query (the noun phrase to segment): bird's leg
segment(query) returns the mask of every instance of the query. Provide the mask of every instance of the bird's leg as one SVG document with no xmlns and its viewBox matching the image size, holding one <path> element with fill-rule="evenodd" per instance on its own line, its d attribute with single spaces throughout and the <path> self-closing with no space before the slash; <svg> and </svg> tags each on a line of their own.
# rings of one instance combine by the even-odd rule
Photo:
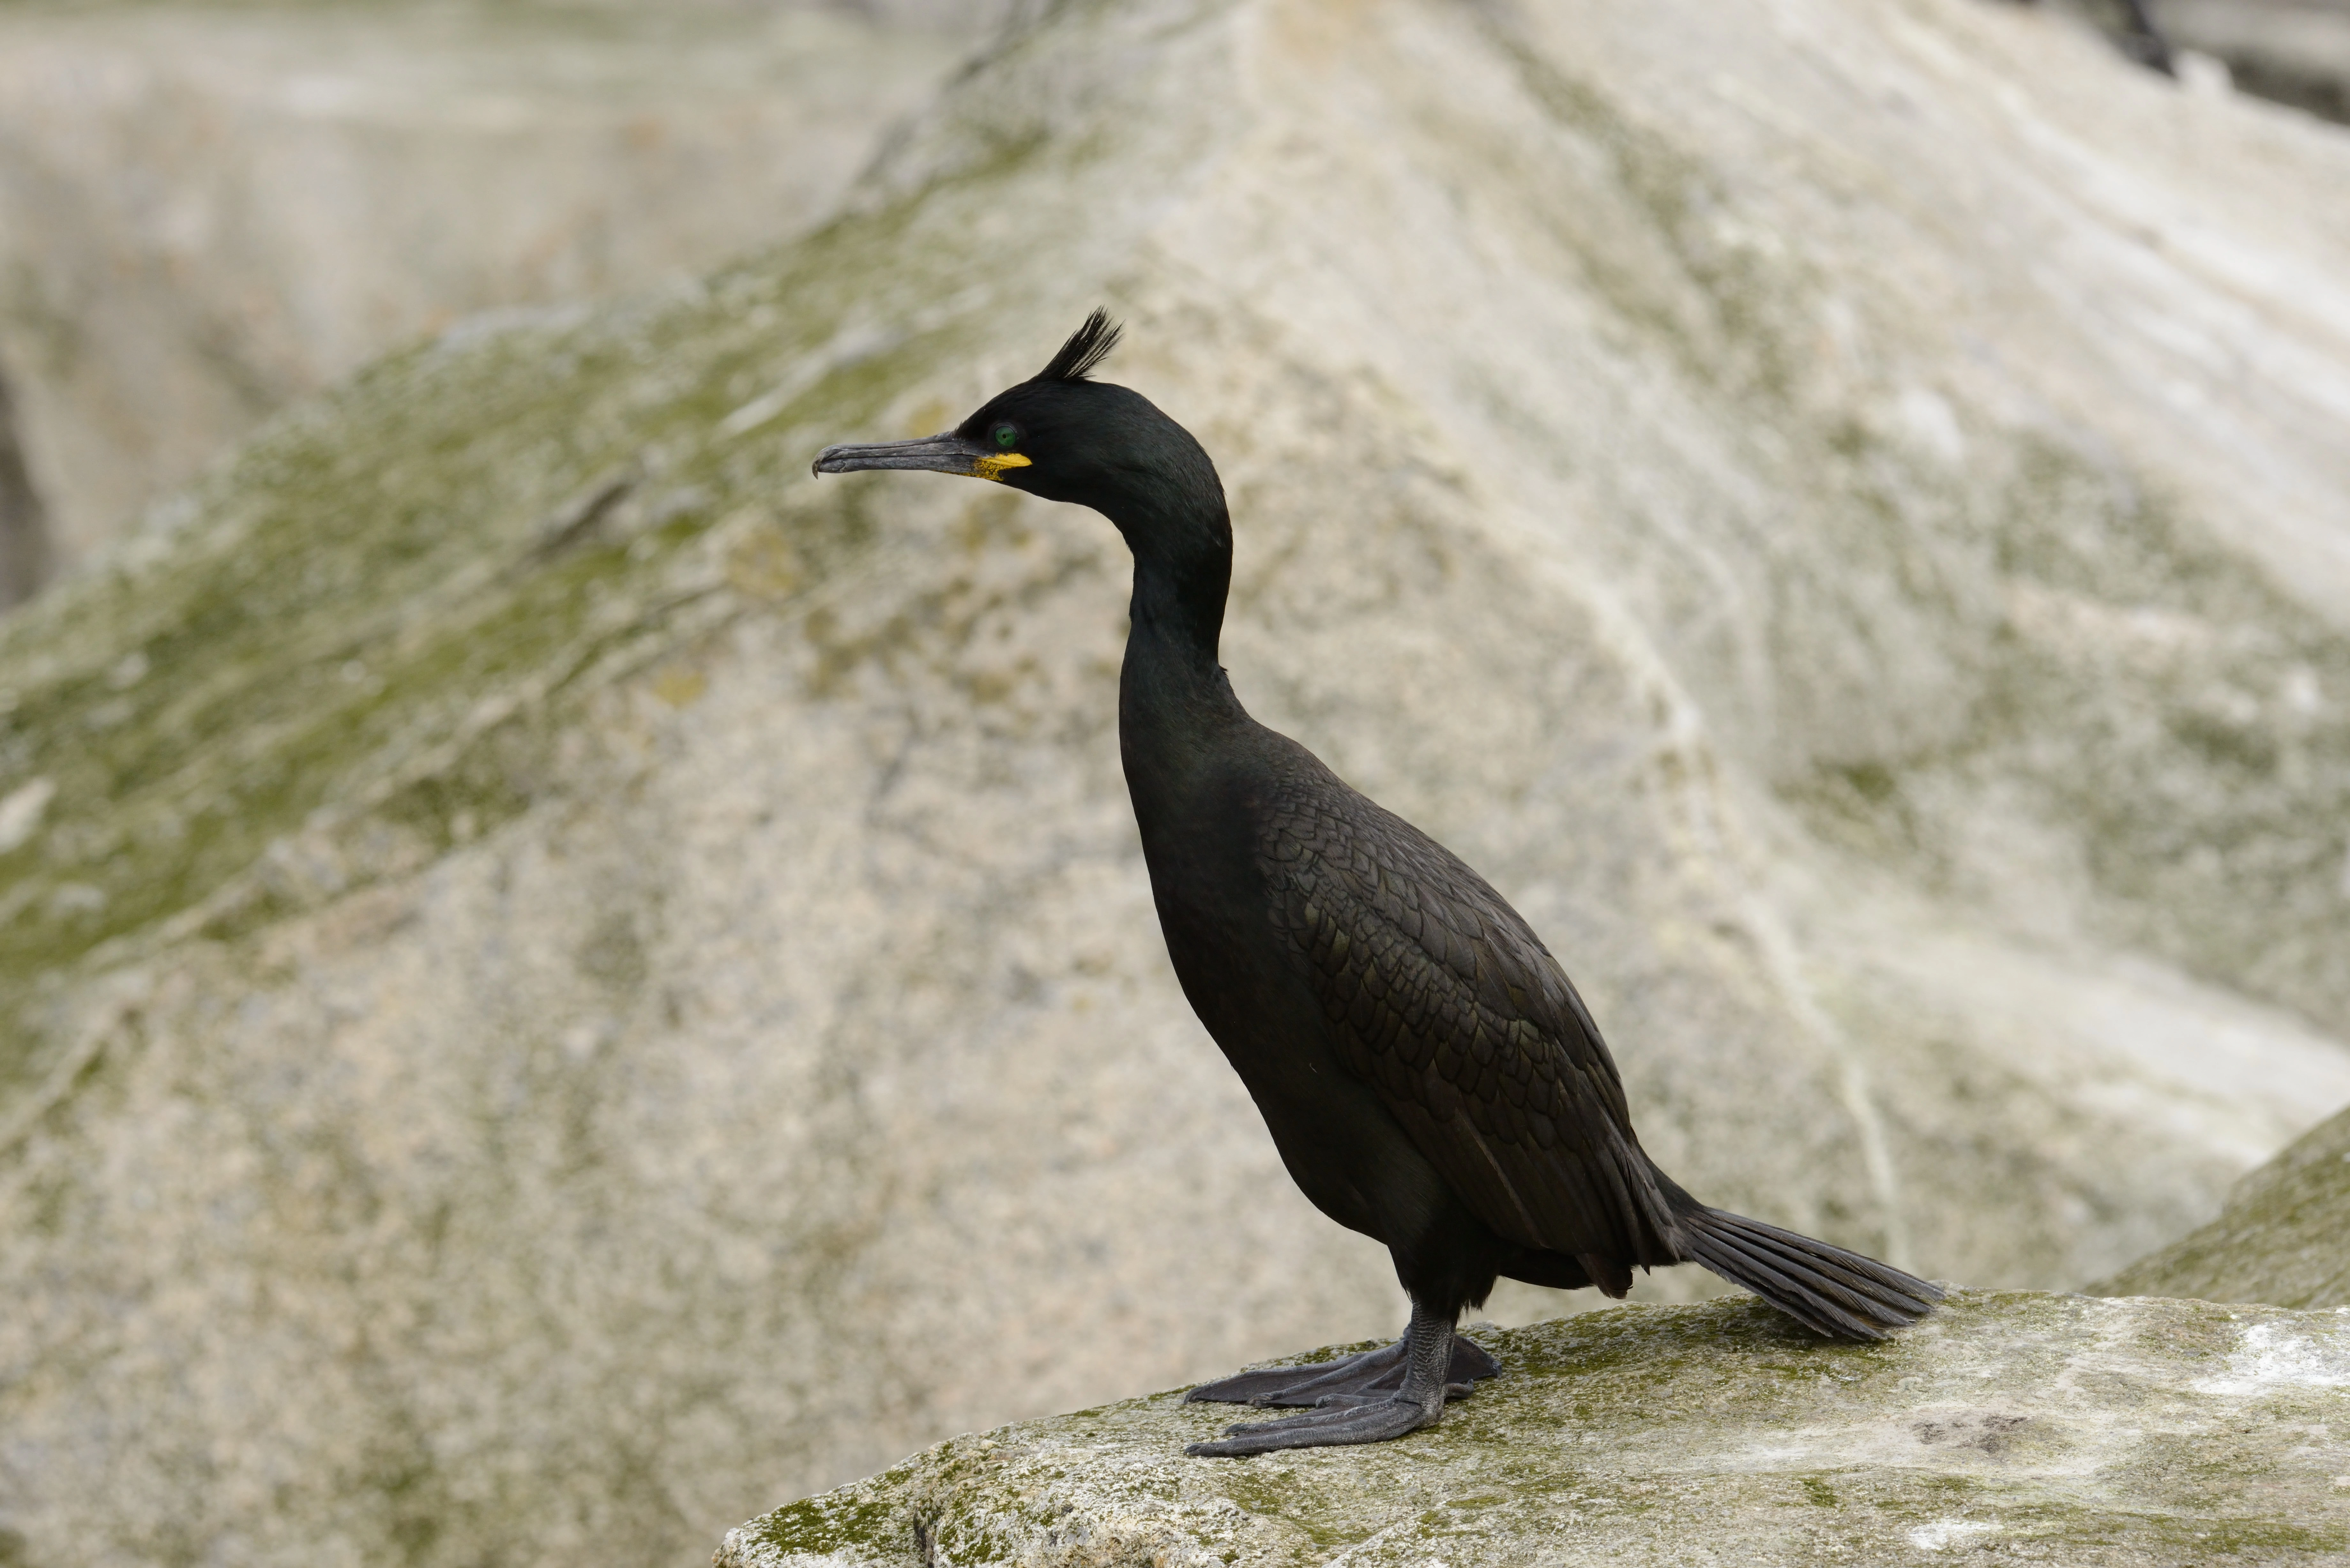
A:
<svg viewBox="0 0 2350 1568">
<path fill-rule="evenodd" d="M 1347 1359 L 1350 1363 L 1390 1355 L 1400 1348 L 1400 1384 L 1390 1391 L 1355 1390 L 1318 1396 L 1311 1413 L 1283 1421 L 1233 1426 L 1220 1439 L 1191 1445 L 1186 1453 L 1202 1457 L 1238 1457 L 1286 1449 L 1364 1443 L 1388 1439 L 1435 1423 L 1456 1386 L 1451 1381 L 1455 1364 L 1453 1314 L 1434 1312 L 1415 1300 L 1409 1326 L 1401 1345 Z"/>
<path fill-rule="evenodd" d="M 1407 1369 L 1408 1337 L 1380 1348 L 1322 1363 L 1253 1370 L 1195 1386 L 1185 1395 L 1185 1402 L 1219 1402 L 1262 1407 L 1312 1407 L 1360 1397 L 1391 1395 L 1402 1387 Z M 1474 1381 L 1498 1375 L 1501 1364 L 1474 1341 L 1455 1334 L 1446 1380 L 1448 1397 L 1459 1398 L 1472 1391 Z"/>
</svg>

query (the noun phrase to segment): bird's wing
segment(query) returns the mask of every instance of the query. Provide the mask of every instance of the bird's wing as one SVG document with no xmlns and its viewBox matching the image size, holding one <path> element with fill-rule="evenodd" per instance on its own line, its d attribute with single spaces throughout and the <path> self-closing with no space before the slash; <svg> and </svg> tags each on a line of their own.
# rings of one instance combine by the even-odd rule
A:
<svg viewBox="0 0 2350 1568">
<path fill-rule="evenodd" d="M 1370 1085 L 1457 1193 L 1499 1236 L 1527 1247 L 1627 1262 L 1664 1263 L 1677 1256 L 1671 1211 L 1635 1137 L 1617 1072 L 1596 1024 L 1559 964 L 1500 895 L 1458 857 L 1315 765 L 1291 775 L 1267 805 L 1257 847 L 1275 919 L 1296 944 L 1346 1065 Z"/>
</svg>

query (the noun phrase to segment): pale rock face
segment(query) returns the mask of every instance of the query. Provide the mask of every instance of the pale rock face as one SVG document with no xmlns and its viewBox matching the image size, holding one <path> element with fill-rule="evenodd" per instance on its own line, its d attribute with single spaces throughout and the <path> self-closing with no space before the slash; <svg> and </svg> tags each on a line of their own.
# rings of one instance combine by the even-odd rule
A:
<svg viewBox="0 0 2350 1568">
<path fill-rule="evenodd" d="M 1616 1046 L 1645 1144 L 1700 1197 L 1971 1284 L 2060 1286 L 2101 1274 L 2210 1218 L 2229 1183 L 2350 1096 L 2345 820 L 2350 820 L 2350 142 L 2280 113 L 2178 94 L 2033 16 L 1952 4 L 1577 5 L 1517 16 L 1445 5 L 1170 0 L 1055 7 L 954 84 L 830 224 L 734 271 L 592 315 L 470 323 L 282 419 L 126 549 L 0 626 L 0 800 L 19 839 L 0 862 L 0 1277 L 31 1282 L 0 1323 L 0 1511 L 36 1561 L 683 1563 L 734 1521 L 958 1431 L 1118 1397 L 1401 1322 L 1385 1255 L 1309 1210 L 1168 973 L 1118 775 L 1113 720 L 1126 562 L 1100 518 L 937 475 L 806 476 L 820 443 L 937 431 L 1042 359 L 1097 301 L 1130 324 L 1115 372 L 1198 432 L 1223 470 L 1240 540 L 1224 657 L 1244 701 L 1484 870 L 1563 957 Z M 1492 1310 L 1523 1322 L 1576 1303 L 1514 1287 Z"/>
<path fill-rule="evenodd" d="M 1004 10 L 1002 5 L 661 4 L 69 5 L 36 2 L 0 6 L 0 371 L 18 388 L 16 419 L 45 515 L 44 573 L 79 566 L 268 412 L 461 316 L 639 287 L 805 231 L 831 209 L 891 123 L 920 104 Z M 5 544 L 10 500 L 0 456 L 0 606 L 15 600 Z"/>
<path fill-rule="evenodd" d="M 1163 1395 L 938 1444 L 873 1479 L 779 1510 L 727 1534 L 716 1568 L 878 1568 L 881 1564 L 1243 1565 L 1446 1563 L 1453 1568 L 1656 1568 L 1695 1563 L 1924 1564 L 1988 1555 L 2097 1568 L 2154 1568 L 2221 1561 L 2337 1563 L 2350 1544 L 2350 1451 L 2339 1415 L 2350 1377 L 2350 1314 L 1970 1291 L 1882 1346 L 1827 1345 L 1753 1303 L 1623 1308 L 1485 1336 L 1504 1370 L 1430 1430 L 1368 1448 L 1290 1451 L 1239 1461 L 1185 1459 L 1180 1447 L 1218 1432 L 1236 1412 Z"/>
</svg>

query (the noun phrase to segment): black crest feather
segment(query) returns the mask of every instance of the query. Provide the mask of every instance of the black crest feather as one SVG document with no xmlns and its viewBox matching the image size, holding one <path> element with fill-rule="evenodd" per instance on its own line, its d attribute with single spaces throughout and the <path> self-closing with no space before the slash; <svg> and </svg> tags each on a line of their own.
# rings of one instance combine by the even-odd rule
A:
<svg viewBox="0 0 2350 1568">
<path fill-rule="evenodd" d="M 1045 368 L 1032 379 L 1036 381 L 1083 381 L 1107 357 L 1119 340 L 1123 327 L 1111 321 L 1105 310 L 1097 306 L 1091 312 L 1077 330 L 1066 341 Z"/>
</svg>

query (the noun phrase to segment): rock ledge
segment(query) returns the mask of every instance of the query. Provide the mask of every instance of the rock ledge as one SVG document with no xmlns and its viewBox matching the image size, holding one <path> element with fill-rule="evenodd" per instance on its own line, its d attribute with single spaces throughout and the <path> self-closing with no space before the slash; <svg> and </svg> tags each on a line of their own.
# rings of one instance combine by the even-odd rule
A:
<svg viewBox="0 0 2350 1568">
<path fill-rule="evenodd" d="M 1233 1417 L 1165 1394 L 941 1443 L 875 1478 L 787 1506 L 730 1532 L 715 1559 L 720 1568 L 834 1564 L 1557 1563 L 1929 1562 L 1960 1552 L 2079 1564 L 2338 1561 L 2350 1545 L 2350 1311 L 2307 1313 L 2165 1300 L 1966 1292 L 1922 1327 L 1882 1346 L 1826 1345 L 1749 1301 L 1616 1309 L 1484 1335 L 1508 1370 L 1433 1431 L 1389 1445 L 1229 1461 L 1186 1460 L 1180 1449 Z"/>
</svg>

